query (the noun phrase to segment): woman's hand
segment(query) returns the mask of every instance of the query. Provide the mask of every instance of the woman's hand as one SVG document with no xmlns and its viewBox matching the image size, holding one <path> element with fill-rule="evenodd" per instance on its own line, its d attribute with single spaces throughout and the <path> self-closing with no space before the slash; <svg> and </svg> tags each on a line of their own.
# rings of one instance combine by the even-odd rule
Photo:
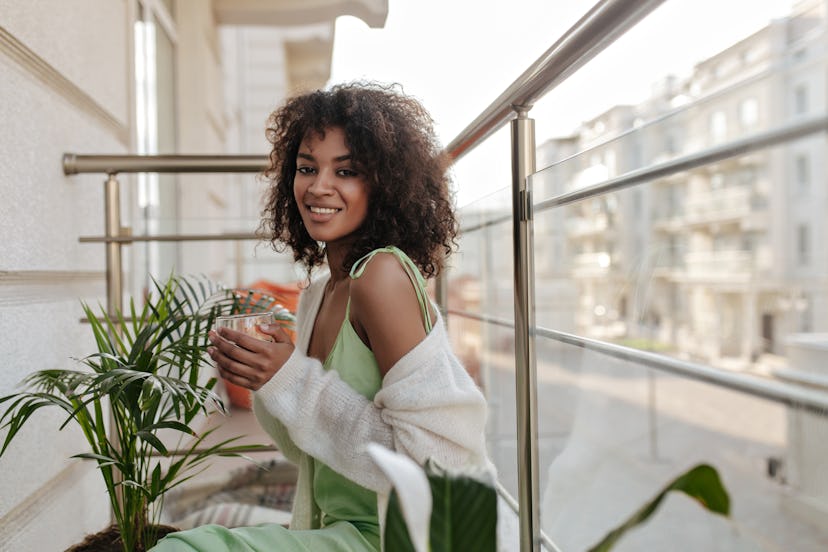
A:
<svg viewBox="0 0 828 552">
<path fill-rule="evenodd" d="M 293 352 L 294 347 L 289 336 L 282 327 L 277 324 L 258 325 L 258 331 L 273 338 L 274 342 L 261 340 L 227 328 L 221 328 L 217 331 L 210 331 L 208 336 L 213 346 L 206 351 L 215 362 L 221 376 L 226 380 L 254 391 L 262 387 L 282 366 Z"/>
</svg>

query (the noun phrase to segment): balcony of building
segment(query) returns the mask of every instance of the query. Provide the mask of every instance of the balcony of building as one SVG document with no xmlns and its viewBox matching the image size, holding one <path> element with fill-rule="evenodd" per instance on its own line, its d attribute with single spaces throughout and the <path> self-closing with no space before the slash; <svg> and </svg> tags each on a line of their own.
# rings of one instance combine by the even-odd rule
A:
<svg viewBox="0 0 828 552">
<path fill-rule="evenodd" d="M 735 251 L 697 251 L 689 252 L 684 255 L 684 274 L 688 280 L 702 280 L 710 282 L 725 281 L 734 283 L 750 281 L 756 277 L 757 271 L 756 255 L 750 251 Z"/>
<path fill-rule="evenodd" d="M 756 208 L 757 202 L 753 200 L 757 193 L 749 185 L 722 189 L 714 189 L 700 196 L 702 197 L 688 196 L 683 214 L 686 224 L 691 226 L 734 223 L 750 228 L 766 226 L 768 219 L 766 209 Z"/>
<path fill-rule="evenodd" d="M 667 50 L 677 60 L 684 50 L 675 40 L 688 25 L 661 19 L 680 3 L 601 0 L 582 14 L 536 61 L 444 146 L 454 160 L 457 186 L 466 191 L 499 182 L 459 208 L 461 231 L 450 268 L 433 287 L 434 299 L 443 308 L 455 351 L 483 389 L 489 404 L 487 447 L 499 471 L 498 492 L 516 512 L 510 551 L 584 551 L 675 476 L 698 462 L 716 467 L 733 500 L 730 517 L 713 515 L 682 494 L 669 494 L 654 517 L 618 542 L 617 550 L 817 551 L 828 543 L 828 492 L 823 467 L 828 410 L 825 334 L 828 330 L 828 256 L 823 249 L 828 201 L 825 183 L 825 3 L 813 0 L 796 2 L 787 16 L 768 23 L 770 31 L 732 37 L 725 54 L 698 49 L 699 73 L 674 78 L 637 104 L 594 82 L 612 66 L 646 65 L 624 45 L 639 40 L 646 55 Z M 387 6 L 384 2 L 133 1 L 121 4 L 101 1 L 99 15 L 111 22 L 154 21 L 177 46 L 177 70 L 155 123 L 176 120 L 175 128 L 154 129 L 178 146 L 132 140 L 137 99 L 96 74 L 101 64 L 121 76 L 129 71 L 106 57 L 122 50 L 124 59 L 136 57 L 125 40 L 53 1 L 60 25 L 82 33 L 102 32 L 115 47 L 84 46 L 96 69 L 80 67 L 39 37 L 39 17 L 21 2 L 0 17 L 0 52 L 11 69 L 3 91 L 13 137 L 0 180 L 7 200 L 0 284 L 0 325 L 6 332 L 2 395 L 37 364 L 58 366 L 90 344 L 75 301 L 78 296 L 104 303 L 142 294 L 148 273 L 201 272 L 242 286 L 260 276 L 288 283 L 298 279 L 289 261 L 263 248 L 255 235 L 262 152 L 225 147 L 226 143 L 251 143 L 258 111 L 244 107 L 267 103 L 302 82 L 324 85 L 335 40 L 331 19 L 346 13 L 381 27 Z M 53 438 L 52 418 L 0 461 L 0 548 L 11 550 L 59 550 L 109 517 L 98 487 L 80 460 L 67 465 L 65 457 L 77 452 L 78 435 L 66 431 Z M 595 108 L 573 132 L 546 141 L 535 131 L 597 89 L 619 109 Z M 718 12 L 730 6 L 692 8 L 711 12 L 688 43 L 702 46 L 713 25 L 733 26 L 740 19 Z M 250 429 L 251 411 L 238 407 L 225 422 L 217 437 Z M 749 182 L 710 186 L 715 173 L 739 173 L 738 166 L 751 169 Z M 222 459 L 203 475 L 208 483 L 240 468 Z M 224 80 L 202 80 L 227 69 L 226 111 L 217 92 Z M 466 82 L 446 82 L 443 94 L 471 93 Z M 636 33 L 666 27 L 657 43 Z M 743 1 L 737 15 L 749 14 L 757 4 Z M 810 166 L 806 186 L 792 176 Z M 259 458 L 279 459 L 279 451 L 264 451 Z M 31 201 L 44 208 L 32 215 Z"/>
</svg>

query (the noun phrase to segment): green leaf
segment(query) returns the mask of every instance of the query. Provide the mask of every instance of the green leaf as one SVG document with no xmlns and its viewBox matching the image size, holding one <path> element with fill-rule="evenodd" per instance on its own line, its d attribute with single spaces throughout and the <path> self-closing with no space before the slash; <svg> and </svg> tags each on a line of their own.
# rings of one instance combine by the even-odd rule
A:
<svg viewBox="0 0 828 552">
<path fill-rule="evenodd" d="M 153 448 L 163 455 L 167 455 L 168 453 L 167 449 L 158 437 L 154 433 L 147 431 L 138 431 L 135 435 L 147 443 Z"/>
<path fill-rule="evenodd" d="M 497 543 L 496 533 L 497 523 L 497 493 L 493 485 L 469 474 L 448 472 L 429 460 L 425 468 L 432 495 L 432 511 L 430 521 L 429 543 L 431 552 L 495 552 Z M 387 512 L 385 528 L 385 549 L 404 552 L 413 552 L 415 549 L 409 534 L 396 491 L 392 491 Z"/>
<path fill-rule="evenodd" d="M 152 472 L 151 481 L 150 492 L 152 496 L 156 496 L 160 495 L 162 491 L 161 476 L 161 467 L 160 463 L 156 463 L 155 467 Z"/>
<path fill-rule="evenodd" d="M 193 436 L 197 435 L 190 427 L 176 420 L 164 420 L 166 421 L 159 422 L 143 428 L 144 431 L 154 431 L 158 429 L 173 429 Z"/>
<path fill-rule="evenodd" d="M 385 550 L 392 550 L 402 552 L 415 552 L 415 548 L 408 530 L 396 490 L 392 490 L 389 500 L 385 524 Z"/>
<path fill-rule="evenodd" d="M 682 492 L 699 503 L 703 507 L 712 512 L 725 516 L 729 516 L 730 506 L 730 499 L 727 491 L 724 487 L 716 469 L 706 464 L 701 464 L 692 468 L 665 486 L 654 498 L 639 509 L 626 521 L 611 531 L 597 544 L 589 549 L 589 552 L 608 552 L 627 531 L 644 522 L 652 515 L 669 492 L 674 491 Z"/>
<path fill-rule="evenodd" d="M 79 453 L 81 454 L 76 454 L 70 457 L 75 458 L 94 460 L 98 463 L 99 467 L 107 466 L 112 465 L 120 465 L 118 460 L 109 456 L 102 455 L 93 453 Z"/>
<path fill-rule="evenodd" d="M 453 475 L 445 472 L 433 463 L 428 462 L 426 468 L 433 499 L 430 542 L 432 552 L 448 552 L 464 550 L 473 550 L 477 552 L 494 552 L 496 548 L 497 496 L 495 488 L 490 484 L 463 474 Z"/>
</svg>

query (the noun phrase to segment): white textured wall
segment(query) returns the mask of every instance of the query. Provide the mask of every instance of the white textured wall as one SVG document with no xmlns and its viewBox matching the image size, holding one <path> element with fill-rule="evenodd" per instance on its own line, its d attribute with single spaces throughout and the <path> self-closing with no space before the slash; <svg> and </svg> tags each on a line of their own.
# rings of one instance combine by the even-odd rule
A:
<svg viewBox="0 0 828 552">
<path fill-rule="evenodd" d="M 72 359 L 94 352 L 89 327 L 78 322 L 82 314 L 78 299 L 97 301 L 104 297 L 104 256 L 101 244 L 79 244 L 78 237 L 103 233 L 103 175 L 63 176 L 62 159 L 63 153 L 119 153 L 127 151 L 130 66 L 126 1 L 105 0 L 52 1 L 4 0 L 0 18 L 0 120 L 4 121 L 0 141 L 0 228 L 0 333 L 0 395 L 7 395 L 24 376 L 39 369 L 76 367 Z M 108 523 L 108 506 L 95 467 L 68 458 L 87 449 L 76 429 L 57 430 L 64 417 L 58 410 L 45 410 L 26 424 L 0 463 L 0 550 L 56 550 L 65 548 Z"/>
<path fill-rule="evenodd" d="M 224 152 L 227 127 L 223 90 L 221 49 L 218 30 L 208 1 L 177 2 L 177 21 L 189 21 L 186 27 L 179 26 L 177 82 L 179 97 L 188 99 L 179 103 L 178 120 L 178 149 L 183 154 L 212 154 Z M 179 175 L 179 231 L 185 234 L 210 234 L 251 230 L 238 223 L 237 187 L 232 182 L 238 175 L 218 174 Z M 189 273 L 200 273 L 227 284 L 235 284 L 235 271 L 233 267 L 234 242 L 206 241 L 181 243 L 180 250 L 182 270 Z"/>
<path fill-rule="evenodd" d="M 127 0 L 120 0 L 3 0 L 0 22 L 5 29 L 68 79 L 79 86 L 104 108 L 126 123 L 128 109 L 128 82 L 131 65 L 125 63 L 127 40 Z"/>
</svg>

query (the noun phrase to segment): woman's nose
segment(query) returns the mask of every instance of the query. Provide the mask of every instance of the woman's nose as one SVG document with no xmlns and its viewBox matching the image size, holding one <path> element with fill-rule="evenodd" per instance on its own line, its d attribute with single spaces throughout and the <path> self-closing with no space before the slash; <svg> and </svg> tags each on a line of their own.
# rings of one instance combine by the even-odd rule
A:
<svg viewBox="0 0 828 552">
<path fill-rule="evenodd" d="M 332 189 L 332 179 L 333 175 L 332 171 L 325 169 L 319 169 L 308 190 L 315 195 L 322 195 L 329 194 Z"/>
</svg>

